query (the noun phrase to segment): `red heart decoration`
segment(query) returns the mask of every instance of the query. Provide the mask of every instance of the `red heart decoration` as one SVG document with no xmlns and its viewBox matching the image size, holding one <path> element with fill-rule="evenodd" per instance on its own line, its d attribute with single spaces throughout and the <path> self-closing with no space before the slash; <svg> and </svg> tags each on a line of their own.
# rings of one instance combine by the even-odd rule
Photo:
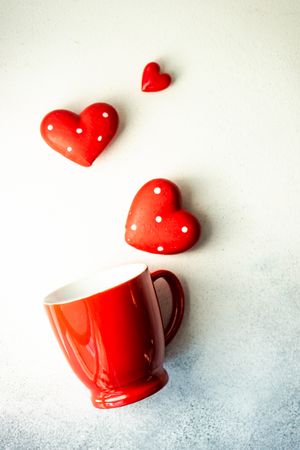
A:
<svg viewBox="0 0 300 450">
<path fill-rule="evenodd" d="M 111 105 L 104 103 L 96 103 L 89 106 L 78 115 L 73 112 L 66 110 L 56 110 L 47 114 L 42 121 L 40 129 L 42 136 L 48 145 L 60 153 L 67 158 L 83 166 L 90 166 L 100 153 L 104 150 L 115 134 L 118 126 L 118 115 L 115 109 Z"/>
<path fill-rule="evenodd" d="M 182 252 L 193 246 L 199 238 L 201 233 L 201 226 L 197 219 L 190 213 L 181 208 L 181 195 L 178 187 L 170 181 L 165 179 L 155 179 L 146 183 L 137 193 L 133 201 L 127 218 L 125 239 L 128 244 L 138 249 L 157 254 L 173 254 Z"/>
<path fill-rule="evenodd" d="M 143 72 L 142 81 L 142 91 L 147 92 L 153 92 L 160 91 L 166 89 L 170 85 L 171 81 L 171 76 L 166 73 L 160 73 L 160 65 L 155 62 L 149 62 L 145 67 Z"/>
</svg>

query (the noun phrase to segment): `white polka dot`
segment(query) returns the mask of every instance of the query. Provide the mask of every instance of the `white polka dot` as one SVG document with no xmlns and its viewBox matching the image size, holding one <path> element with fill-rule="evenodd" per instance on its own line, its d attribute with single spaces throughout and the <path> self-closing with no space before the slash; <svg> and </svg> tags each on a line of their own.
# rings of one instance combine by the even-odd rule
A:
<svg viewBox="0 0 300 450">
<path fill-rule="evenodd" d="M 98 136 L 97 140 L 100 142 L 101 140 L 102 142 L 102 136 L 100 136 L 102 135 Z"/>
<path fill-rule="evenodd" d="M 132 224 L 130 228 L 131 228 L 131 230 L 135 231 L 137 229 L 137 225 L 136 224 Z"/>
<path fill-rule="evenodd" d="M 188 231 L 188 227 L 184 226 L 181 228 L 181 230 L 183 233 L 187 233 Z"/>
<path fill-rule="evenodd" d="M 157 251 L 161 252 L 165 249 L 161 246 L 158 246 L 157 249 Z"/>
<path fill-rule="evenodd" d="M 47 127 L 48 130 L 51 131 L 52 131 L 54 127 L 53 126 L 52 124 L 49 124 Z"/>
<path fill-rule="evenodd" d="M 156 194 L 160 194 L 161 192 L 161 188 L 159 187 L 155 187 L 154 190 L 155 195 Z"/>
<path fill-rule="evenodd" d="M 70 146 L 68 146 L 67 149 L 68 152 L 71 152 L 72 151 L 72 147 Z"/>
<path fill-rule="evenodd" d="M 162 217 L 161 216 L 157 216 L 155 219 L 156 222 L 158 223 L 162 222 Z"/>
<path fill-rule="evenodd" d="M 107 117 L 109 116 L 107 112 L 103 112 L 102 116 L 105 118 L 109 118 Z"/>
<path fill-rule="evenodd" d="M 82 128 L 77 128 L 76 131 L 77 134 L 81 134 L 83 132 Z"/>
</svg>

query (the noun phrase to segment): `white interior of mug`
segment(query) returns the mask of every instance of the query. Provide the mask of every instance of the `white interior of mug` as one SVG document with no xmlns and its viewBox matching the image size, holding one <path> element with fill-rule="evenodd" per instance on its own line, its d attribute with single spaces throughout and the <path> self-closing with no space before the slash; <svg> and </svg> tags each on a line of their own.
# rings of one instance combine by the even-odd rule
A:
<svg viewBox="0 0 300 450">
<path fill-rule="evenodd" d="M 100 271 L 79 280 L 66 285 L 51 293 L 44 299 L 44 303 L 49 305 L 52 304 L 63 304 L 89 297 L 98 293 L 103 292 L 127 282 L 135 278 L 147 270 L 147 266 L 144 264 L 129 264 L 125 265 L 119 266 L 113 268 Z"/>
</svg>

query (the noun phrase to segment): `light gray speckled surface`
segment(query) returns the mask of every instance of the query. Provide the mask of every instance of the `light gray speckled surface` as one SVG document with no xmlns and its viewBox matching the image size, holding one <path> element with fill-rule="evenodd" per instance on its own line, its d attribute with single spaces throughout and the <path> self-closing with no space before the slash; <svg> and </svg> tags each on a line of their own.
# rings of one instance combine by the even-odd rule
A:
<svg viewBox="0 0 300 450">
<path fill-rule="evenodd" d="M 2 213 L 0 241 L 2 271 L 0 325 L 1 366 L 0 377 L 0 450 L 74 449 L 125 450 L 300 450 L 300 279 L 299 246 L 300 212 L 300 151 L 300 4 L 293 0 L 230 1 L 84 1 L 45 2 L 12 0 L 2 4 L 0 15 L 1 50 L 0 71 L 0 105 L 1 141 L 0 194 Z M 42 297 L 54 288 L 94 268 L 135 260 L 147 262 L 151 268 L 168 268 L 182 277 L 187 295 L 187 310 L 182 329 L 167 349 L 165 365 L 171 379 L 164 389 L 148 399 L 117 410 L 101 411 L 92 408 L 87 391 L 70 371 L 55 341 L 42 308 Z M 146 180 L 164 175 L 181 185 L 185 204 L 202 218 L 204 233 L 203 243 L 188 253 L 171 257 L 148 255 L 129 248 L 123 241 L 123 224 L 133 195 Z M 121 114 L 122 131 L 114 143 L 90 169 L 80 169 L 47 149 L 38 134 L 39 121 L 48 110 L 63 107 L 78 110 L 98 99 L 112 102 Z M 174 85 L 163 93 L 146 96 L 138 90 L 143 65 L 155 58 L 177 76 Z"/>
</svg>

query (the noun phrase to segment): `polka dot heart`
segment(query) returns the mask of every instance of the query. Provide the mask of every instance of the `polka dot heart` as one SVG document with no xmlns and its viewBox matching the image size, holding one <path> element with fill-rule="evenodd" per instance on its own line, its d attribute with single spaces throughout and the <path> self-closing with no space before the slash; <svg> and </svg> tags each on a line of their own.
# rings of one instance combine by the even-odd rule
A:
<svg viewBox="0 0 300 450">
<path fill-rule="evenodd" d="M 181 195 L 178 187 L 171 181 L 164 179 L 154 179 L 145 184 L 137 193 L 131 205 L 127 220 L 126 226 L 125 239 L 128 244 L 138 249 L 152 253 L 163 254 L 173 254 L 182 252 L 187 250 L 195 244 L 200 237 L 201 227 L 197 219 L 190 213 L 181 208 Z"/>
<path fill-rule="evenodd" d="M 73 112 L 65 110 L 56 110 L 47 114 L 42 121 L 41 126 L 41 135 L 49 146 L 67 158 L 83 166 L 90 166 L 105 148 L 112 139 L 117 130 L 118 124 L 118 115 L 115 109 L 111 105 L 104 103 L 96 103 L 89 106 L 82 112 L 78 115 Z"/>
</svg>

